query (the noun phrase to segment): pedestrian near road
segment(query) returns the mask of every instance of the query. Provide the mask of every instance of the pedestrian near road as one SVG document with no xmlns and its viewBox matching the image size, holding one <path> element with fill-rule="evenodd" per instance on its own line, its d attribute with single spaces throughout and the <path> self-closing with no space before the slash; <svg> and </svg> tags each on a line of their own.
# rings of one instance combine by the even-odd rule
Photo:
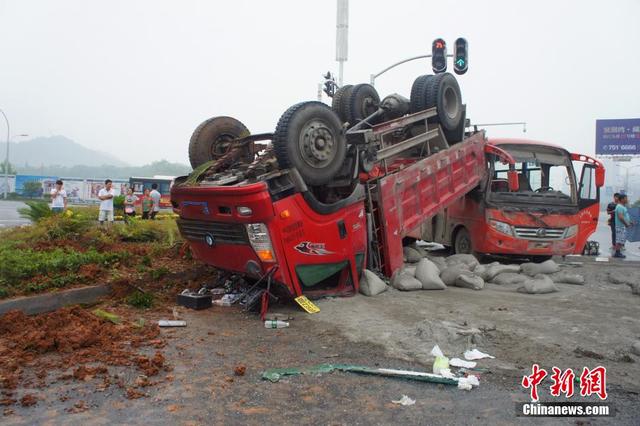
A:
<svg viewBox="0 0 640 426">
<path fill-rule="evenodd" d="M 150 196 L 150 190 L 146 187 L 143 194 L 141 203 L 142 207 L 142 219 L 144 220 L 149 219 L 151 210 L 152 210 L 153 206 L 153 201 Z"/>
<path fill-rule="evenodd" d="M 627 257 L 620 252 L 626 241 L 627 228 L 629 228 L 633 225 L 626 206 L 628 201 L 626 194 L 620 194 L 618 203 L 615 209 L 616 242 L 615 247 L 616 251 L 613 257 L 620 258 L 624 258 Z"/>
<path fill-rule="evenodd" d="M 102 201 L 100 203 L 99 218 L 98 218 L 101 225 L 104 225 L 104 222 L 113 223 L 114 219 L 114 214 L 113 199 L 115 195 L 115 191 L 112 186 L 112 181 L 108 178 L 105 182 L 105 187 L 101 189 L 98 194 L 98 198 Z"/>
<path fill-rule="evenodd" d="M 124 217 L 125 221 L 132 217 L 136 216 L 135 204 L 138 200 L 138 198 L 133 192 L 133 188 L 127 188 L 127 194 L 124 200 Z"/>
<path fill-rule="evenodd" d="M 160 210 L 160 205 L 161 195 L 159 191 L 157 190 L 158 186 L 158 184 L 153 182 L 152 186 L 152 190 L 150 193 L 150 198 L 152 199 L 153 203 L 152 212 L 151 210 L 150 217 L 151 219 L 155 219 L 155 218 L 157 214 Z"/>
<path fill-rule="evenodd" d="M 57 180 L 54 187 L 51 191 L 51 197 L 52 201 L 51 206 L 51 210 L 55 213 L 62 213 L 66 209 L 67 205 L 67 194 L 63 187 L 63 180 Z"/>
<path fill-rule="evenodd" d="M 606 208 L 606 211 L 609 216 L 608 222 L 611 229 L 612 246 L 615 250 L 616 240 L 616 236 L 615 213 L 615 209 L 619 201 L 620 194 L 616 192 L 613 196 L 613 202 L 609 203 Z"/>
</svg>

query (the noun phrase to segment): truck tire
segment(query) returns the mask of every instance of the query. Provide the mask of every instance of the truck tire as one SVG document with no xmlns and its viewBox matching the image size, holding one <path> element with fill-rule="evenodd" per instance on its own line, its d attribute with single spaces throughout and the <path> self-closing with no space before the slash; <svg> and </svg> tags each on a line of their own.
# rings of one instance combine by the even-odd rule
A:
<svg viewBox="0 0 640 426">
<path fill-rule="evenodd" d="M 290 108 L 279 119 L 273 138 L 274 151 L 280 167 L 284 169 L 295 167 L 308 185 L 321 185 L 330 182 L 340 170 L 346 157 L 346 141 L 340 120 L 336 113 L 323 103 L 315 101 L 298 103 Z"/>
<path fill-rule="evenodd" d="M 410 102 L 410 112 L 415 113 L 426 109 L 425 97 L 424 93 L 425 93 L 427 83 L 428 83 L 434 75 L 422 75 L 415 79 L 411 89 Z"/>
<path fill-rule="evenodd" d="M 231 117 L 225 116 L 217 116 L 209 119 L 200 124 L 192 134 L 189 145 L 189 160 L 193 169 L 209 161 L 215 160 L 227 153 L 235 139 L 245 137 L 250 135 L 249 130 L 239 121 Z M 243 161 L 252 161 L 251 148 L 247 147 L 247 152 L 243 152 L 242 157 Z"/>
<path fill-rule="evenodd" d="M 454 254 L 474 254 L 472 246 L 472 242 L 468 231 L 463 226 L 456 231 L 453 244 Z"/>
<path fill-rule="evenodd" d="M 347 115 L 347 111 L 346 102 L 349 98 L 353 85 L 344 85 L 337 90 L 332 99 L 332 103 L 331 107 L 334 112 L 338 115 L 340 119 L 343 123 L 348 121 Z"/>
<path fill-rule="evenodd" d="M 350 127 L 361 121 L 373 113 L 376 112 L 380 104 L 380 98 L 375 88 L 369 84 L 360 84 L 353 86 L 346 96 L 346 114 Z"/>
<path fill-rule="evenodd" d="M 429 121 L 435 122 L 439 122 L 443 129 L 449 131 L 453 131 L 460 126 L 464 118 L 462 103 L 461 92 L 456 78 L 451 73 L 443 73 L 435 76 L 426 83 L 424 93 L 425 109 L 436 107 L 438 114 L 437 119 L 434 118 Z"/>
</svg>

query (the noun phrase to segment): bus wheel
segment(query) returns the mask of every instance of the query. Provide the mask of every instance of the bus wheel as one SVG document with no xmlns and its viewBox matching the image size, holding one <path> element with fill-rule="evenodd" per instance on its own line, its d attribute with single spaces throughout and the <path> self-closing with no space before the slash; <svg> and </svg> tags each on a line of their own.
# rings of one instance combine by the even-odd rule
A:
<svg viewBox="0 0 640 426">
<path fill-rule="evenodd" d="M 228 152 L 236 139 L 243 138 L 250 135 L 249 130 L 239 121 L 231 117 L 223 116 L 218 116 L 205 121 L 198 126 L 193 133 L 189 145 L 189 158 L 191 165 L 194 169 L 208 161 L 217 160 Z M 249 162 L 253 161 L 251 149 L 248 145 L 241 154 L 241 161 Z"/>
<path fill-rule="evenodd" d="M 467 230 L 463 227 L 458 230 L 455 235 L 454 244 L 453 246 L 455 254 L 474 254 L 472 248 L 472 244 L 470 236 Z"/>
</svg>

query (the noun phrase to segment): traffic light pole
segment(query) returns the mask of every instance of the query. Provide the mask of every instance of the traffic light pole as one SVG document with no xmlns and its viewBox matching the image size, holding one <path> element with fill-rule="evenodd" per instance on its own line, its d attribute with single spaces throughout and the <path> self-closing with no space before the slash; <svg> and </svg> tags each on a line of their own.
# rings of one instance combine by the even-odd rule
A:
<svg viewBox="0 0 640 426">
<path fill-rule="evenodd" d="M 390 70 L 404 63 L 420 59 L 430 58 L 432 57 L 431 53 L 426 55 L 422 55 L 409 58 L 403 60 L 393 64 L 375 74 L 370 74 L 370 83 L 373 87 L 375 84 L 375 79 Z M 452 58 L 454 55 L 447 55 L 448 58 Z"/>
</svg>

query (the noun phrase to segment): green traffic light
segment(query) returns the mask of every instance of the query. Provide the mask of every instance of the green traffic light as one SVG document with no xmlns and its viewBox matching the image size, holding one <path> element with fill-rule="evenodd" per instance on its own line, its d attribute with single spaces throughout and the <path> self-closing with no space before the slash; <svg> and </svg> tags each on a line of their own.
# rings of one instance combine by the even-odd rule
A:
<svg viewBox="0 0 640 426">
<path fill-rule="evenodd" d="M 459 67 L 463 67 L 465 63 L 464 59 L 460 58 L 458 59 L 457 59 L 456 63 Z"/>
</svg>

